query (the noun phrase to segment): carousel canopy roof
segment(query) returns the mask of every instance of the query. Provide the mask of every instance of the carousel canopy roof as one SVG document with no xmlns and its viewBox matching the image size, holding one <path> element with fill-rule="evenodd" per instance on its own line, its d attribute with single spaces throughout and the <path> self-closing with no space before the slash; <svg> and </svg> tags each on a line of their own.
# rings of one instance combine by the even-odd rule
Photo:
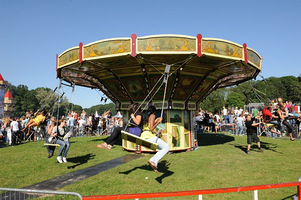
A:
<svg viewBox="0 0 301 200">
<path fill-rule="evenodd" d="M 68 49 L 57 57 L 57 77 L 72 84 L 101 90 L 107 96 L 121 109 L 126 108 L 131 102 L 142 102 L 146 96 L 150 93 L 157 82 L 166 71 L 166 66 L 170 66 L 166 97 L 166 108 L 169 106 L 176 109 L 187 109 L 191 110 L 196 109 L 196 105 L 209 95 L 214 90 L 220 88 L 238 84 L 256 77 L 261 70 L 262 58 L 255 50 L 248 48 L 246 44 L 240 45 L 230 41 L 213 38 L 203 38 L 200 34 L 195 37 L 179 35 L 155 35 L 142 37 L 138 37 L 134 34 L 129 38 L 117 38 L 97 41 L 86 45 L 79 44 L 79 46 Z M 158 103 L 162 101 L 164 89 L 163 87 L 157 91 L 153 96 L 152 101 Z"/>
</svg>

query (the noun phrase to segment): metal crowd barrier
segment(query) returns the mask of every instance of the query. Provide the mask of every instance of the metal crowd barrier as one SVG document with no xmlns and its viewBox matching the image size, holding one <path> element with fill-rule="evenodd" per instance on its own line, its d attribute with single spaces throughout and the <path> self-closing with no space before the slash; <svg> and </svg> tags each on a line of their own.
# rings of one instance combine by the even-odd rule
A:
<svg viewBox="0 0 301 200">
<path fill-rule="evenodd" d="M 3 193 L 0 193 L 0 200 L 23 200 L 36 198 L 37 199 L 78 199 L 82 200 L 82 196 L 80 194 L 73 192 L 50 191 L 46 190 L 38 190 L 26 189 L 6 188 L 0 188 L 0 191 Z"/>
</svg>

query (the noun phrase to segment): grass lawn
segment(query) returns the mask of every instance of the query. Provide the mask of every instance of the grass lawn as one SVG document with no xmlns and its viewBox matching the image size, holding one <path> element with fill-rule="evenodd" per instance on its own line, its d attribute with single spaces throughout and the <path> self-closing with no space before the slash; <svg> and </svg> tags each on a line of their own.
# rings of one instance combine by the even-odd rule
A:
<svg viewBox="0 0 301 200">
<path fill-rule="evenodd" d="M 301 151 L 301 141 L 291 141 L 286 138 L 282 139 L 260 138 L 262 145 L 266 150 L 262 153 L 258 152 L 255 143 L 249 156 L 246 152 L 246 136 L 235 136 L 220 134 L 201 134 L 198 139 L 200 147 L 198 150 L 184 153 L 175 153 L 166 155 L 158 165 L 160 173 L 156 175 L 146 163 L 153 154 L 146 154 L 139 158 L 89 178 L 67 186 L 60 189 L 64 191 L 77 192 L 83 196 L 114 194 L 145 193 L 208 189 L 281 183 L 297 181 L 300 176 L 301 159 L 299 155 Z M 104 162 L 131 153 L 123 150 L 119 144 L 110 151 L 95 148 L 97 144 L 102 142 L 106 137 L 80 137 L 71 139 L 71 145 L 67 159 L 68 163 L 60 164 L 56 163 L 57 147 L 54 158 L 48 159 L 46 150 L 42 141 L 26 143 L 13 147 L 0 148 L 0 187 L 21 188 L 71 172 Z M 259 190 L 259 199 L 284 199 L 296 193 L 296 187 L 265 190 Z M 252 192 L 209 195 L 205 195 L 203 199 L 252 199 Z M 163 199 L 197 199 L 196 195 L 190 197 L 168 198 Z"/>
</svg>

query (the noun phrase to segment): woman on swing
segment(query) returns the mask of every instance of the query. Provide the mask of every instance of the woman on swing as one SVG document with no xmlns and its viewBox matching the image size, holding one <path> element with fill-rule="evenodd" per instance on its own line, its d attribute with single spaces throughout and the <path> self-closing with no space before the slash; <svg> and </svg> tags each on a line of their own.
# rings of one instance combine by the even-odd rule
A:
<svg viewBox="0 0 301 200">
<path fill-rule="evenodd" d="M 24 132 L 28 127 L 28 130 L 26 135 L 27 137 L 30 133 L 31 127 L 33 127 L 37 126 L 45 121 L 47 112 L 46 108 L 45 110 L 44 110 L 33 119 L 30 120 L 27 124 L 21 131 Z"/>
<path fill-rule="evenodd" d="M 291 141 L 294 141 L 295 139 L 292 134 L 293 130 L 292 126 L 288 123 L 286 119 L 287 115 L 287 110 L 286 112 L 285 105 L 281 102 L 279 102 L 278 105 L 279 109 L 278 107 L 277 115 L 279 116 L 279 122 L 282 127 L 282 124 L 286 126 L 288 131 L 289 135 Z"/>
<path fill-rule="evenodd" d="M 128 128 L 126 131 L 137 136 L 140 136 L 142 128 L 143 123 L 142 122 L 142 114 L 139 107 L 140 107 L 140 104 L 136 103 L 132 104 L 131 104 L 129 108 L 131 118 L 130 121 Z M 99 144 L 96 146 L 99 148 L 104 148 L 108 150 L 111 150 L 113 146 L 118 140 L 122 130 L 124 130 L 124 128 L 122 127 L 115 127 L 112 134 L 108 138 L 105 143 Z"/>
<path fill-rule="evenodd" d="M 141 138 L 142 138 L 152 142 L 158 144 L 158 148 L 159 150 L 153 157 L 149 159 L 148 164 L 151 166 L 154 171 L 158 173 L 158 166 L 157 168 L 158 163 L 162 158 L 165 155 L 169 152 L 170 148 L 167 143 L 166 143 L 162 140 L 156 136 L 155 129 L 157 125 L 161 123 L 162 119 L 162 117 L 156 118 L 155 114 L 156 110 L 155 106 L 150 106 L 147 111 L 146 117 L 144 120 L 143 133 L 142 131 Z"/>
<path fill-rule="evenodd" d="M 72 133 L 70 131 L 66 126 L 66 121 L 63 119 L 57 121 L 58 123 L 57 125 L 52 128 L 51 138 L 55 138 L 54 143 L 60 145 L 60 147 L 57 159 L 58 163 L 65 163 L 67 162 L 66 158 L 70 147 L 70 143 L 69 139 Z M 63 159 L 62 157 L 63 155 Z"/>
</svg>

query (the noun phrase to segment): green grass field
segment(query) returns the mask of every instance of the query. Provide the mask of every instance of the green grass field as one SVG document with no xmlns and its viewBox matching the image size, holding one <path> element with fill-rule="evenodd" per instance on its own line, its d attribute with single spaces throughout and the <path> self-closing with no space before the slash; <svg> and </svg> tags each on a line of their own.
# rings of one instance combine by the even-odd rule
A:
<svg viewBox="0 0 301 200">
<path fill-rule="evenodd" d="M 147 164 L 147 160 L 153 155 L 146 154 L 139 158 L 79 182 L 72 184 L 60 189 L 61 191 L 77 192 L 83 196 L 98 195 L 139 193 L 163 192 L 222 188 L 291 182 L 296 182 L 301 175 L 300 171 L 301 163 L 300 155 L 301 151 L 301 141 L 291 141 L 287 139 L 274 139 L 262 137 L 260 139 L 265 150 L 263 153 L 258 152 L 254 143 L 250 156 L 246 154 L 246 136 L 233 136 L 225 134 L 203 134 L 198 137 L 200 148 L 195 151 L 169 154 L 164 157 L 159 164 L 159 174 L 154 173 Z M 79 138 L 71 138 L 71 146 L 68 157 L 68 163 L 59 164 L 56 162 L 57 148 L 54 157 L 48 159 L 46 149 L 43 145 L 43 141 L 26 143 L 13 147 L 0 148 L 0 187 L 21 188 L 71 172 L 101 163 L 128 154 L 132 152 L 123 151 L 121 146 L 117 145 L 110 151 L 96 148 L 97 144 L 102 142 L 106 137 L 81 137 Z M 296 187 L 265 190 L 259 190 L 259 199 L 288 199 L 297 192 Z M 253 192 L 245 192 L 210 195 L 205 195 L 202 199 L 252 199 Z M 188 197 L 168 198 L 162 199 L 197 199 L 196 195 Z"/>
</svg>

